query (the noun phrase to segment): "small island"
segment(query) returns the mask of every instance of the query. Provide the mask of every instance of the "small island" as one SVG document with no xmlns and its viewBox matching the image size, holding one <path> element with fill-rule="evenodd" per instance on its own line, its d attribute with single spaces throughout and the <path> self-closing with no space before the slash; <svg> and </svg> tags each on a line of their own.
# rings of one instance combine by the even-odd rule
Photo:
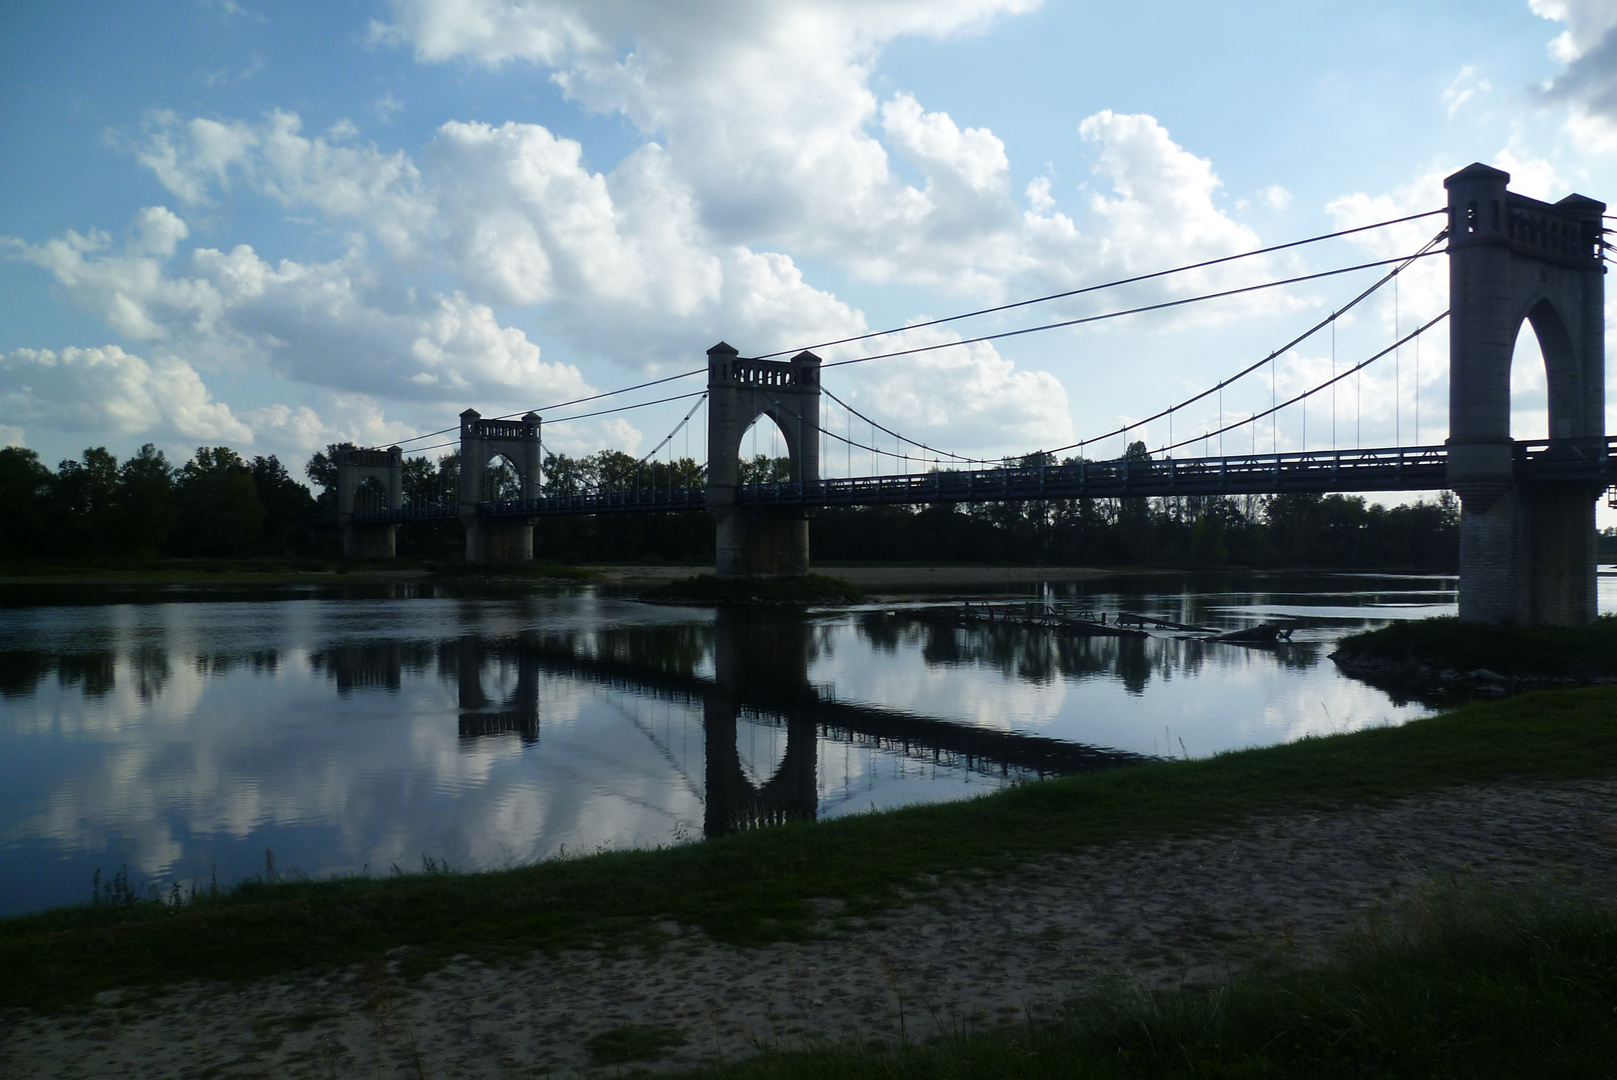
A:
<svg viewBox="0 0 1617 1080">
<path fill-rule="evenodd" d="M 1330 658 L 1344 671 L 1354 676 L 1426 683 L 1465 684 L 1502 690 L 1517 687 L 1606 683 L 1617 681 L 1617 617 L 1606 615 L 1582 626 L 1515 626 L 1473 623 L 1447 617 L 1400 622 L 1343 638 Z"/>
</svg>

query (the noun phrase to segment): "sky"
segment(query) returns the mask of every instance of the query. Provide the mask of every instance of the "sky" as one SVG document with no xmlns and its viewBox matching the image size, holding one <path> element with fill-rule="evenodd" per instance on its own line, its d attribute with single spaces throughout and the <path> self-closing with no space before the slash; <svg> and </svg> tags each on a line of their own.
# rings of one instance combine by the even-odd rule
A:
<svg viewBox="0 0 1617 1080">
<path fill-rule="evenodd" d="M 1574 191 L 1617 202 L 1617 0 L 1470 0 L 1216 3 L 1001 0 L 322 0 L 173 0 L 139 3 L 37 2 L 0 11 L 0 442 L 31 446 L 49 465 L 98 444 L 122 456 L 150 441 L 181 462 L 201 444 L 276 455 L 295 469 L 331 441 L 436 453 L 465 407 L 496 415 L 541 410 L 547 450 L 651 452 L 696 399 L 571 420 L 582 412 L 700 391 L 699 377 L 579 406 L 560 403 L 705 366 L 705 349 L 723 339 L 750 356 L 795 349 L 1240 253 L 1442 207 L 1442 177 L 1478 160 L 1510 171 L 1514 190 L 1552 201 Z M 1092 439 L 1216 384 L 1342 308 L 1380 272 L 1368 269 L 1181 307 L 830 369 L 824 385 L 875 422 L 965 457 L 1013 455 Z M 1223 435 L 1226 453 L 1441 442 L 1446 432 L 1446 329 L 1443 324 L 1299 407 Z M 1412 254 L 1442 226 L 1435 216 L 1195 271 L 816 351 L 830 361 L 970 338 Z M 1155 448 L 1232 423 L 1371 356 L 1447 307 L 1442 256 L 1425 260 L 1273 365 L 1174 416 L 1083 447 L 1087 457 L 1113 456 L 1135 438 Z M 1543 437 L 1545 376 L 1529 331 L 1513 365 L 1513 434 Z M 835 443 L 823 472 L 897 471 L 893 463 Z M 826 427 L 868 444 L 870 424 L 828 406 Z M 702 413 L 670 446 L 700 459 Z M 1217 435 L 1175 456 L 1221 449 Z"/>
</svg>

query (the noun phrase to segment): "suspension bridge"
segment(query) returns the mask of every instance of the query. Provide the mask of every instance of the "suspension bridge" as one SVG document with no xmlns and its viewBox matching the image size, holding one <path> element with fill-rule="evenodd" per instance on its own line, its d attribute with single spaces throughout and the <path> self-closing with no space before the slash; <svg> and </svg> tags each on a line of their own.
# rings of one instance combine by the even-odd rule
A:
<svg viewBox="0 0 1617 1080">
<path fill-rule="evenodd" d="M 391 557 L 398 527 L 414 521 L 457 520 L 464 526 L 468 563 L 531 559 L 534 525 L 553 516 L 704 511 L 716 519 L 716 570 L 721 577 L 803 574 L 809 569 L 809 514 L 826 507 L 1341 492 L 1455 491 L 1461 499 L 1459 609 L 1462 620 L 1576 624 L 1596 616 L 1595 502 L 1617 478 L 1617 441 L 1605 435 L 1604 344 L 1605 204 L 1576 194 L 1550 204 L 1508 190 L 1509 174 L 1478 163 L 1447 177 L 1448 205 L 1423 214 L 933 321 L 749 359 L 724 341 L 708 350 L 706 367 L 557 405 L 571 407 L 706 374 L 706 389 L 564 417 L 571 420 L 696 399 L 678 426 L 619 480 L 571 490 L 544 489 L 541 415 L 486 418 L 468 408 L 456 427 L 421 437 L 458 433 L 459 467 L 454 489 L 405 497 L 403 449 L 344 449 L 336 454 L 336 515 L 347 556 Z M 1158 310 L 1370 269 L 1382 275 L 1348 303 L 1266 356 L 1167 408 L 1081 442 L 991 462 L 945 451 L 878 423 L 824 387 L 825 370 Z M 1425 244 L 1403 256 L 1121 310 L 828 362 L 814 352 L 1211 266 L 1370 229 L 1441 216 L 1444 223 Z M 1449 340 L 1449 436 L 1442 444 L 1280 452 L 1275 428 L 1282 412 L 1308 406 L 1446 322 Z M 1439 254 L 1448 258 L 1449 308 L 1358 363 L 1332 370 L 1330 377 L 1282 400 L 1276 388 L 1276 363 L 1299 343 L 1328 329 L 1419 261 Z M 1510 370 L 1517 334 L 1525 321 L 1534 331 L 1546 364 L 1549 439 L 1516 442 L 1510 434 Z M 744 475 L 742 437 L 767 416 L 785 443 L 788 476 L 763 479 Z M 672 443 L 704 407 L 706 461 L 693 476 L 673 468 Z M 1225 422 L 1225 390 L 1268 374 L 1271 404 Z M 1219 421 L 1175 441 L 1174 423 L 1217 399 Z M 892 471 L 852 476 L 853 453 L 898 462 Z M 846 451 L 850 476 L 822 477 L 821 459 L 831 449 Z M 1251 453 L 1212 454 L 1229 436 L 1250 437 Z M 491 463 L 500 458 L 510 480 L 504 491 L 491 488 Z M 1132 437 L 1148 428 L 1170 433 L 1156 448 Z M 1268 424 L 1272 452 L 1258 453 L 1259 432 Z M 1115 441 L 1123 453 L 1096 460 L 1096 450 Z M 893 439 L 893 450 L 878 445 L 879 433 Z M 667 466 L 652 460 L 667 449 Z"/>
</svg>

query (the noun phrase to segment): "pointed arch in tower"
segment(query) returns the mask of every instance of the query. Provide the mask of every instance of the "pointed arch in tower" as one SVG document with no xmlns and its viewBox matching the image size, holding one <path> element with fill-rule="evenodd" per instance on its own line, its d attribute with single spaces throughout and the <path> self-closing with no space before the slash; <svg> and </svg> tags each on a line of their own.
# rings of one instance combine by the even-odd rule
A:
<svg viewBox="0 0 1617 1080">
<path fill-rule="evenodd" d="M 742 358 L 734 347 L 722 341 L 708 350 L 708 478 L 705 503 L 716 522 L 716 571 L 719 577 L 757 577 L 803 575 L 809 571 L 808 515 L 800 508 L 746 506 L 739 500 L 740 446 L 744 434 L 758 417 L 769 416 L 781 430 L 791 465 L 790 482 L 800 484 L 819 481 L 821 358 L 805 350 L 785 362 Z"/>
<path fill-rule="evenodd" d="M 1524 447 L 1512 440 L 1510 426 L 1510 375 L 1517 336 L 1524 320 L 1534 329 L 1547 369 L 1550 454 L 1585 455 L 1605 452 L 1603 203 L 1577 194 L 1549 204 L 1508 190 L 1509 173 L 1477 163 L 1448 177 L 1450 301 L 1450 436 L 1448 440 L 1448 483 L 1462 499 L 1459 610 L 1462 620 L 1502 623 L 1581 623 L 1596 617 L 1594 505 L 1600 489 L 1581 483 L 1526 483 L 1516 480 L 1516 463 Z"/>
</svg>

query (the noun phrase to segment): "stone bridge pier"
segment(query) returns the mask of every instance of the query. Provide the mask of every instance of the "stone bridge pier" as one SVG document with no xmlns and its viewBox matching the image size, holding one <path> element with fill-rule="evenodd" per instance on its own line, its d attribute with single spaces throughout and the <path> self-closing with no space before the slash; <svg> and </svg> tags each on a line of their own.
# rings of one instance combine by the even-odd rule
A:
<svg viewBox="0 0 1617 1080">
<path fill-rule="evenodd" d="M 803 703 L 811 697 L 807 672 L 813 645 L 811 627 L 804 620 L 720 608 L 715 623 L 715 688 L 704 697 L 705 789 L 704 835 L 712 837 L 790 820 L 815 820 L 818 810 L 818 728 Z M 771 778 L 755 785 L 743 770 L 737 740 L 738 701 L 779 702 L 778 714 L 786 721 L 786 749 Z"/>
<path fill-rule="evenodd" d="M 820 357 L 805 351 L 784 362 L 741 358 L 735 348 L 722 341 L 707 351 L 709 404 L 707 506 L 716 523 L 716 573 L 720 578 L 793 576 L 809 573 L 808 511 L 800 508 L 748 507 L 737 503 L 741 440 L 754 421 L 766 415 L 779 427 L 789 454 L 791 482 L 819 480 L 820 406 Z"/>
<path fill-rule="evenodd" d="M 489 499 L 484 485 L 491 459 L 502 456 L 520 477 L 520 499 L 537 499 L 541 491 L 541 418 L 530 411 L 519 420 L 484 420 L 474 408 L 462 412 L 458 515 L 465 531 L 465 562 L 469 564 L 532 561 L 534 518 L 512 517 L 489 518 L 479 514 L 479 505 Z"/>
<path fill-rule="evenodd" d="M 1467 621 L 1527 624 L 1578 624 L 1596 617 L 1595 505 L 1601 487 L 1582 483 L 1526 483 L 1517 479 L 1516 465 L 1521 449 L 1510 431 L 1510 372 L 1516 339 L 1524 319 L 1533 327 L 1547 371 L 1550 453 L 1574 456 L 1605 453 L 1604 350 L 1604 265 L 1601 255 L 1603 203 L 1575 194 L 1550 205 L 1507 190 L 1510 174 L 1478 163 L 1448 177 L 1450 304 L 1450 422 L 1448 484 L 1462 498 L 1458 616 Z"/>
<path fill-rule="evenodd" d="M 393 558 L 396 554 L 397 523 L 356 522 L 356 511 L 398 510 L 402 502 L 402 451 L 397 445 L 386 450 L 340 449 L 335 452 L 334 461 L 337 471 L 337 518 L 341 533 L 342 553 L 345 558 Z M 377 485 L 366 485 L 367 480 L 377 480 Z M 366 505 L 379 501 L 382 505 Z"/>
</svg>

